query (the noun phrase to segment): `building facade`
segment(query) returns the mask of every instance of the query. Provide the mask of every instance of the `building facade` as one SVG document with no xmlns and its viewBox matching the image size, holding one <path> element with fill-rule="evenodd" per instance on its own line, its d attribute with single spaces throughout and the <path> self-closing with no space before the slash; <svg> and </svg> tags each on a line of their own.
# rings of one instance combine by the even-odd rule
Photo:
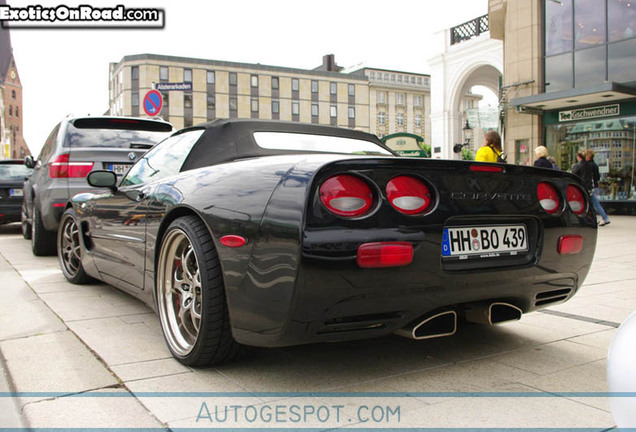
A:
<svg viewBox="0 0 636 432">
<path fill-rule="evenodd" d="M 109 89 L 110 93 L 109 114 L 114 115 L 146 116 L 143 97 L 152 89 L 160 89 L 163 101 L 159 116 L 173 124 L 176 129 L 220 118 L 247 118 L 270 119 L 330 125 L 361 130 L 382 136 L 398 132 L 406 132 L 420 135 L 426 143 L 430 142 L 430 75 L 368 68 L 362 68 L 346 74 L 336 64 L 332 54 L 323 57 L 323 64 L 312 70 L 148 54 L 126 56 L 118 63 L 111 63 Z"/>
<path fill-rule="evenodd" d="M 0 151 L 0 159 L 21 159 L 30 154 L 29 150 L 23 136 L 23 118 L 22 87 L 17 68 L 13 55 L 9 31 L 10 30 L 0 27 L 0 142 L 1 146 Z"/>
<path fill-rule="evenodd" d="M 507 151 L 514 154 L 517 163 L 531 164 L 536 146 L 545 145 L 562 169 L 571 169 L 576 151 L 585 148 L 593 149 L 602 175 L 601 196 L 606 200 L 634 200 L 634 162 L 636 155 L 636 69 L 632 66 L 636 60 L 636 3 L 627 0 L 489 0 L 490 36 L 504 41 L 504 79 L 501 95 L 502 112 L 505 116 L 505 143 Z"/>
</svg>

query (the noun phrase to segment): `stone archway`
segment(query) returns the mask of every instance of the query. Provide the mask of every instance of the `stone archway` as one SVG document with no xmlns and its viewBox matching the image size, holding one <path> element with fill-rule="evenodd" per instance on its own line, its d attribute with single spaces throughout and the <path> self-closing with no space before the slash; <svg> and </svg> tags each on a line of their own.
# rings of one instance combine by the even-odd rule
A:
<svg viewBox="0 0 636 432">
<path fill-rule="evenodd" d="M 476 85 L 481 85 L 498 94 L 499 90 L 499 81 L 503 71 L 503 46 L 500 40 L 490 39 L 489 31 L 469 39 L 451 45 L 451 29 L 446 29 L 436 34 L 438 45 L 443 47 L 442 53 L 430 59 L 432 89 L 431 90 L 431 144 L 433 158 L 459 158 L 452 150 L 454 144 L 464 142 L 462 130 L 463 124 L 463 114 L 462 99 L 469 89 Z"/>
</svg>

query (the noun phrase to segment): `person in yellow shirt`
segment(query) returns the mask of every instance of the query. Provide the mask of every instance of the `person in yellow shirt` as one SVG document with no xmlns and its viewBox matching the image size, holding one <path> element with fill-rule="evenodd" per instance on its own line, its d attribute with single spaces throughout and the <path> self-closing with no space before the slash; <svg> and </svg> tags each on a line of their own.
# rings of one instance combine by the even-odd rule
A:
<svg viewBox="0 0 636 432">
<path fill-rule="evenodd" d="M 484 143 L 479 149 L 476 154 L 475 161 L 487 162 L 491 162 L 496 163 L 498 160 L 498 156 L 502 155 L 501 139 L 499 135 L 496 131 L 490 131 L 486 133 Z"/>
</svg>

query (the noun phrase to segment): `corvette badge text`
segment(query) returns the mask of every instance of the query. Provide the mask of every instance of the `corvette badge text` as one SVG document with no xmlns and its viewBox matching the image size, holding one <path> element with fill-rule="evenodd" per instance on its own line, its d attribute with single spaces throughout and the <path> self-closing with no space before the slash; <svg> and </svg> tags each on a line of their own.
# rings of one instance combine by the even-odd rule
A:
<svg viewBox="0 0 636 432">
<path fill-rule="evenodd" d="M 165 14 L 163 9 L 151 8 L 127 8 L 122 5 L 101 8 L 88 5 L 82 5 L 75 7 L 60 5 L 53 7 L 46 7 L 35 5 L 20 8 L 2 4 L 0 8 L 0 20 L 3 28 L 83 28 L 90 29 L 97 28 L 101 29 L 108 28 L 142 28 L 146 29 L 157 28 L 165 28 Z"/>
</svg>

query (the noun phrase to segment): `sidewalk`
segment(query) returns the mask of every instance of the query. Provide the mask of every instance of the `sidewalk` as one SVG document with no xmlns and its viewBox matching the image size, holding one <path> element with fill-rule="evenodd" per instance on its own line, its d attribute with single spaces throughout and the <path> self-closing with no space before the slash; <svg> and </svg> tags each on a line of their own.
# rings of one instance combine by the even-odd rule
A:
<svg viewBox="0 0 636 432">
<path fill-rule="evenodd" d="M 609 408 L 605 375 L 607 351 L 617 326 L 636 308 L 636 217 L 613 216 L 611 225 L 600 228 L 594 265 L 582 289 L 570 302 L 524 316 L 519 322 L 493 327 L 467 326 L 452 337 L 419 342 L 392 336 L 381 339 L 338 344 L 311 345 L 278 349 L 255 349 L 247 360 L 218 368 L 192 370 L 173 360 L 163 340 L 156 315 L 139 301 L 102 283 L 78 286 L 67 283 L 58 268 L 57 257 L 33 258 L 29 242 L 22 239 L 18 226 L 0 227 L 0 275 L 2 298 L 0 305 L 0 354 L 6 361 L 9 384 L 0 377 L 0 392 L 19 391 L 18 403 L 22 424 L 8 397 L 0 397 L 0 427 L 98 428 L 290 427 L 295 428 L 375 427 L 531 428 L 590 428 L 601 432 L 615 426 Z M 325 423 L 315 413 L 299 422 L 289 420 L 291 406 L 332 407 L 331 416 Z M 252 420 L 247 410 L 234 422 L 220 419 L 214 408 L 237 406 L 259 408 L 259 418 Z M 360 416 L 361 407 L 389 407 L 381 425 Z M 261 414 L 287 408 L 284 424 L 273 423 Z M 399 405 L 400 420 L 388 417 Z M 550 392 L 559 397 L 543 397 Z"/>
</svg>

